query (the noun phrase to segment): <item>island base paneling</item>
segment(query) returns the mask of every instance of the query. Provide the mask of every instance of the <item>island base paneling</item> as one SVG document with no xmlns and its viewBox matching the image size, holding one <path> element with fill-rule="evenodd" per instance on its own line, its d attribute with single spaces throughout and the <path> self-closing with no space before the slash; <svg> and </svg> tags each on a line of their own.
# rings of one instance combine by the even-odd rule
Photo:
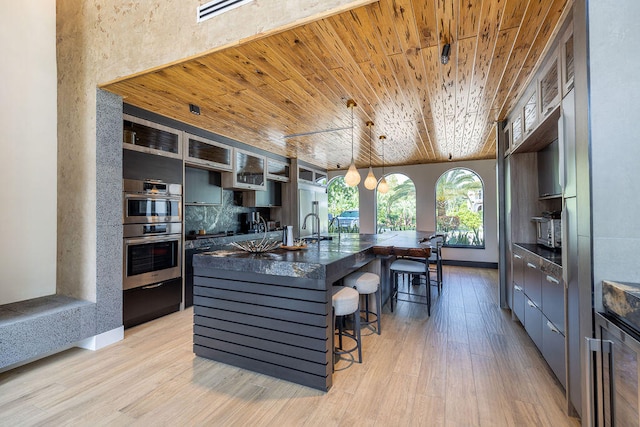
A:
<svg viewBox="0 0 640 427">
<path fill-rule="evenodd" d="M 284 379 L 325 391 L 331 387 L 332 377 L 331 293 L 323 279 L 296 278 L 244 272 L 232 272 L 210 268 L 196 268 L 194 282 L 194 353 L 199 356 Z"/>
</svg>

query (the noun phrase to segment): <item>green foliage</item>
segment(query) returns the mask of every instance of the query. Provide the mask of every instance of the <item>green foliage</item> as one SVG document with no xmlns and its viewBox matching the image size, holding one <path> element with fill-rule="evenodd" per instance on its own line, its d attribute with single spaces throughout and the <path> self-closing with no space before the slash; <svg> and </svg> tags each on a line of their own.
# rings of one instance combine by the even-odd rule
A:
<svg viewBox="0 0 640 427">
<path fill-rule="evenodd" d="M 468 246 L 484 246 L 483 227 L 483 210 L 474 211 L 469 207 L 478 204 L 477 197 L 483 189 L 482 183 L 475 173 L 467 169 L 461 168 L 455 168 L 448 171 L 440 177 L 436 185 L 436 231 L 447 233 L 445 245 Z"/>
<path fill-rule="evenodd" d="M 389 187 L 389 191 L 385 194 L 377 193 L 377 232 L 401 230 L 416 230 L 416 195 L 415 186 L 412 181 L 399 174 L 393 174 L 385 177 Z"/>
<path fill-rule="evenodd" d="M 357 187 L 350 187 L 345 184 L 343 177 L 337 177 L 331 181 L 328 187 L 328 213 L 333 216 L 337 216 L 344 211 L 348 210 L 357 209 L 359 208 L 359 199 Z"/>
</svg>

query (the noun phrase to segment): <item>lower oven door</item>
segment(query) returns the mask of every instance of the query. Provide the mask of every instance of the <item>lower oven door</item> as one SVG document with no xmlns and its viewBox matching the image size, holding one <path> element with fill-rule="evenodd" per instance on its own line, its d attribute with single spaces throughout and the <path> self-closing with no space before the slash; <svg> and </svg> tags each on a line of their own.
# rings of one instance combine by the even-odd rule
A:
<svg viewBox="0 0 640 427">
<path fill-rule="evenodd" d="M 154 236 L 131 238 L 125 238 L 123 252 L 123 289 L 125 290 L 171 279 L 181 277 L 181 256 L 182 248 L 181 235 L 168 235 L 164 236 Z"/>
</svg>

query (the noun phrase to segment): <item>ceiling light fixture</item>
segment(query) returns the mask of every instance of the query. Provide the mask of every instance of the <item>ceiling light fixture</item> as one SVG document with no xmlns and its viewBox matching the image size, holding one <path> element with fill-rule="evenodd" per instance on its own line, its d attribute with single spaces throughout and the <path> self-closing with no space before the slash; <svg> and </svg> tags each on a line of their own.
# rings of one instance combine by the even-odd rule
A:
<svg viewBox="0 0 640 427">
<path fill-rule="evenodd" d="M 354 121 L 353 116 L 353 110 L 357 105 L 353 99 L 349 99 L 347 102 L 347 107 L 351 109 L 351 146 L 352 154 L 351 163 L 349 168 L 344 178 L 345 184 L 351 187 L 358 185 L 361 179 L 360 175 L 357 170 L 355 165 L 354 156 L 354 146 L 353 125 Z"/>
<path fill-rule="evenodd" d="M 366 125 L 369 129 L 370 150 L 369 161 L 369 169 L 367 177 L 365 178 L 364 185 L 366 189 L 371 190 L 375 190 L 377 183 L 377 179 L 376 179 L 372 169 L 372 160 L 371 162 L 372 154 L 372 149 L 373 143 L 371 135 L 371 129 L 374 124 L 372 121 L 366 121 Z"/>
<path fill-rule="evenodd" d="M 385 134 L 378 137 L 381 140 L 382 144 L 382 177 L 377 187 L 378 192 L 385 194 L 389 191 L 389 188 L 385 178 L 384 171 L 385 158 L 384 155 L 384 141 L 386 138 Z"/>
<path fill-rule="evenodd" d="M 446 43 L 443 47 L 441 55 L 441 62 L 443 65 L 448 63 L 449 62 L 450 52 L 451 47 L 449 43 Z"/>
</svg>

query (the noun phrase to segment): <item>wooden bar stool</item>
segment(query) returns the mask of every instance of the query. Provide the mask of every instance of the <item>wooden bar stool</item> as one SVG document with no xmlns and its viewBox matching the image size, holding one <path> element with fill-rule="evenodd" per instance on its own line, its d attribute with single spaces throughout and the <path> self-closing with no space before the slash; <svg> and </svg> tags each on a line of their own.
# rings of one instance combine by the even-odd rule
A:
<svg viewBox="0 0 640 427">
<path fill-rule="evenodd" d="M 373 323 L 377 323 L 377 334 L 380 335 L 381 331 L 381 314 L 382 310 L 381 306 L 382 300 L 380 282 L 380 276 L 374 273 L 357 271 L 351 274 L 346 277 L 343 282 L 345 286 L 353 288 L 358 291 L 359 294 L 365 296 L 365 308 L 360 310 L 360 312 L 365 314 L 364 325 L 369 325 Z M 375 293 L 376 303 L 376 313 L 372 312 L 369 307 L 369 296 Z M 376 316 L 375 320 L 370 320 L 369 316 L 372 314 Z"/>
<path fill-rule="evenodd" d="M 334 354 L 338 355 L 345 354 L 358 350 L 358 363 L 362 363 L 362 356 L 359 307 L 359 294 L 355 289 L 344 286 L 334 286 L 332 290 L 333 320 L 333 328 L 334 334 L 337 324 L 338 332 L 338 346 L 335 346 L 335 339 L 334 342 Z M 345 316 L 353 315 L 354 319 L 353 324 L 353 329 L 351 333 L 345 331 Z M 343 349 L 343 337 L 347 337 L 355 341 L 356 345 L 352 348 L 347 350 Z"/>
</svg>

